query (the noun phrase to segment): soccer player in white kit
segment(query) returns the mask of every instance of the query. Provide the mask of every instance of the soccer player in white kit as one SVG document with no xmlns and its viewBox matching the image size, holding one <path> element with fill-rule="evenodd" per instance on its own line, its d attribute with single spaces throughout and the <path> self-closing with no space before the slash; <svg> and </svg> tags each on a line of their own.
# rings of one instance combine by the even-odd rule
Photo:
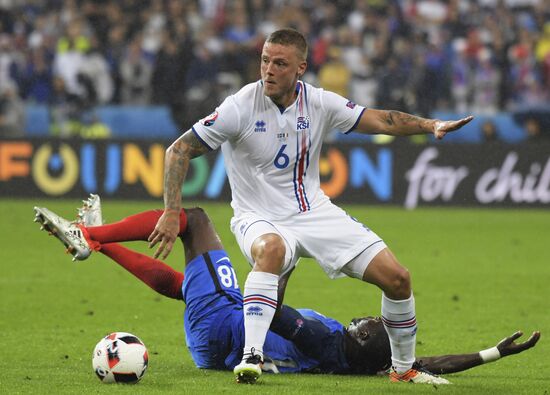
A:
<svg viewBox="0 0 550 395">
<path fill-rule="evenodd" d="M 425 371 L 414 369 L 416 326 L 415 308 L 409 273 L 397 260 L 380 237 L 333 204 L 320 188 L 319 159 L 322 142 L 327 133 L 335 129 L 345 132 L 380 133 L 402 136 L 417 134 L 433 134 L 437 139 L 471 121 L 471 117 L 455 121 L 441 121 L 421 118 L 396 111 L 367 109 L 336 94 L 310 85 L 300 80 L 306 69 L 307 44 L 302 34 L 292 29 L 282 29 L 271 34 L 264 44 L 261 59 L 261 80 L 247 85 L 224 101 L 213 113 L 198 122 L 167 149 L 165 161 L 164 199 L 165 210 L 149 239 L 151 247 L 160 242 L 154 256 L 165 258 L 171 250 L 178 233 L 182 186 L 191 159 L 221 146 L 232 193 L 233 218 L 230 225 L 242 251 L 252 266 L 244 286 L 245 345 L 242 362 L 233 370 L 239 383 L 254 383 L 260 375 L 265 337 L 282 296 L 277 295 L 279 282 L 286 282 L 300 257 L 314 257 L 331 279 L 346 275 L 377 285 L 382 291 L 382 316 L 390 341 L 392 356 L 391 381 L 440 384 L 446 381 Z"/>
</svg>

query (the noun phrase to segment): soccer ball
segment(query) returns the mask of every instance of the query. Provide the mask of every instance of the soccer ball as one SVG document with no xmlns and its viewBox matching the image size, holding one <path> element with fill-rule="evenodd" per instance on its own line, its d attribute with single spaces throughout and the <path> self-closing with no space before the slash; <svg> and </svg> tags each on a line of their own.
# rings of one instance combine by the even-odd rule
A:
<svg viewBox="0 0 550 395">
<path fill-rule="evenodd" d="M 142 341 L 136 336 L 132 334 L 123 332 L 115 332 L 106 336 L 100 340 L 94 349 L 92 363 L 94 371 L 100 380 L 104 383 L 136 383 L 142 378 L 146 371 L 148 364 L 148 353 L 146 348 Z"/>
</svg>

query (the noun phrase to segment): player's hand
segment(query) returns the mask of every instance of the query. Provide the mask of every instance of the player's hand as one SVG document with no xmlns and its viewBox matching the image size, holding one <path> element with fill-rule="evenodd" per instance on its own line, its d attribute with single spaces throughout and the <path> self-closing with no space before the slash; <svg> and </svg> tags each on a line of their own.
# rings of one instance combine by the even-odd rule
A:
<svg viewBox="0 0 550 395">
<path fill-rule="evenodd" d="M 470 122 L 473 118 L 473 116 L 469 116 L 460 120 L 452 121 L 443 121 L 439 120 L 435 121 L 434 125 L 434 129 L 433 133 L 436 139 L 441 139 L 448 133 L 459 129 L 466 124 Z"/>
<path fill-rule="evenodd" d="M 515 341 L 523 335 L 523 331 L 518 331 L 506 338 L 499 342 L 496 346 L 500 353 L 502 357 L 515 354 L 520 353 L 526 350 L 535 346 L 538 341 L 540 337 L 540 332 L 538 331 L 533 332 L 533 333 L 528 340 L 522 343 L 515 343 Z"/>
<path fill-rule="evenodd" d="M 158 243 L 160 243 L 154 255 L 155 259 L 161 256 L 161 259 L 165 259 L 168 256 L 172 249 L 179 232 L 179 212 L 174 210 L 165 210 L 161 217 L 159 219 L 153 231 L 148 238 L 149 244 L 149 248 L 153 248 Z"/>
</svg>

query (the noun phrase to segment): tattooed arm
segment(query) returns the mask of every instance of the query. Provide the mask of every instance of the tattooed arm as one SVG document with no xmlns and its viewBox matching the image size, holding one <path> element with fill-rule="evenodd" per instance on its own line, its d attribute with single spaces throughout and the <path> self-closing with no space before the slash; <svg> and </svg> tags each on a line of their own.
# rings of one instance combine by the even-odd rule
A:
<svg viewBox="0 0 550 395">
<path fill-rule="evenodd" d="M 368 109 L 364 112 L 355 130 L 359 132 L 371 134 L 384 134 L 398 136 L 406 136 L 420 134 L 432 134 L 438 139 L 443 138 L 447 132 L 451 132 L 460 128 L 474 118 L 470 116 L 456 121 L 442 121 L 434 119 L 428 119 L 397 111 L 392 110 L 388 111 L 384 110 Z"/>
<path fill-rule="evenodd" d="M 157 258 L 162 255 L 162 260 L 168 256 L 179 233 L 179 215 L 181 208 L 181 194 L 182 186 L 188 170 L 190 160 L 207 152 L 208 148 L 199 141 L 192 130 L 188 130 L 169 147 L 166 151 L 165 159 L 164 182 L 164 201 L 165 209 L 163 215 L 160 217 L 154 230 L 148 238 L 150 249 L 160 242 L 159 246 L 153 256 Z"/>
</svg>

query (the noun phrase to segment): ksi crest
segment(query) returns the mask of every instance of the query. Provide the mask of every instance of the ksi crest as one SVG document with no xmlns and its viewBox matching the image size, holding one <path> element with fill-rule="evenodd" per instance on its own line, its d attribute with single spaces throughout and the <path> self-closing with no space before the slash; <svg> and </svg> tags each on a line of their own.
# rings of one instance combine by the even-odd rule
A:
<svg viewBox="0 0 550 395">
<path fill-rule="evenodd" d="M 310 120 L 309 116 L 299 116 L 297 119 L 297 129 L 298 131 L 308 129 L 310 125 Z"/>
</svg>

